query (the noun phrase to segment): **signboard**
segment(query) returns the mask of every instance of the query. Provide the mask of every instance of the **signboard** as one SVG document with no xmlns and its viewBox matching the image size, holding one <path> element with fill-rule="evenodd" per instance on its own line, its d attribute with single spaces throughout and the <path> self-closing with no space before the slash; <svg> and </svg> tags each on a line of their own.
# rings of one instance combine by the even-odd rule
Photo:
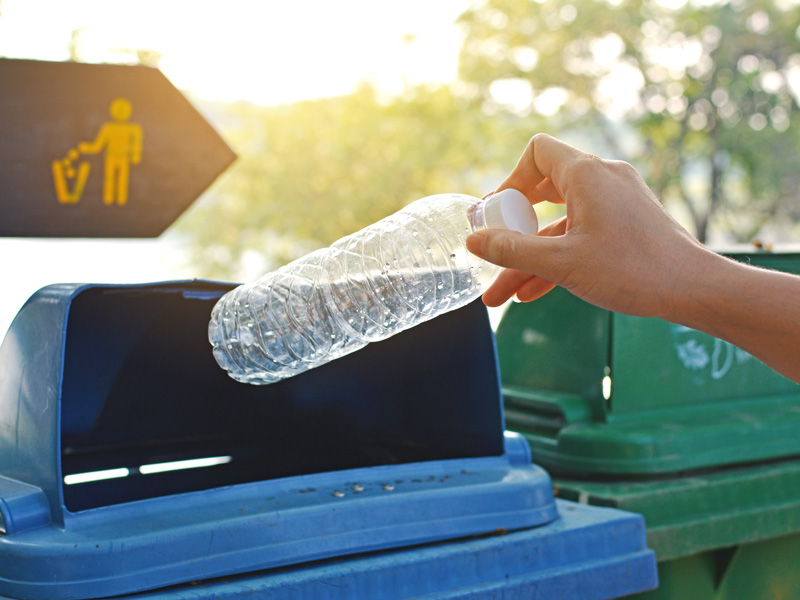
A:
<svg viewBox="0 0 800 600">
<path fill-rule="evenodd" d="M 0 236 L 65 237 L 154 237 L 160 235 L 215 179 L 235 158 L 235 154 L 178 90 L 158 70 L 151 67 L 0 59 Z"/>
</svg>

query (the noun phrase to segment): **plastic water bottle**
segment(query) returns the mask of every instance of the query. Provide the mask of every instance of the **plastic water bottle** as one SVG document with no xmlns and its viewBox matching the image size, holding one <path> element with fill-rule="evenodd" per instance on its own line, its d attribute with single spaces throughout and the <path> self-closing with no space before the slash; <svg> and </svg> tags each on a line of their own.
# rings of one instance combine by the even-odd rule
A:
<svg viewBox="0 0 800 600">
<path fill-rule="evenodd" d="M 341 239 L 330 246 L 302 257 L 248 284 L 242 285 L 224 295 L 213 308 L 208 334 L 216 361 L 237 381 L 255 384 L 267 384 L 288 378 L 362 348 L 370 342 L 382 340 L 436 316 L 458 308 L 477 298 L 502 269 L 469 253 L 464 242 L 469 233 L 488 228 L 502 228 L 536 234 L 538 225 L 534 210 L 523 194 L 515 190 L 506 190 L 483 200 L 466 195 L 444 194 L 423 198 L 374 224 Z"/>
</svg>

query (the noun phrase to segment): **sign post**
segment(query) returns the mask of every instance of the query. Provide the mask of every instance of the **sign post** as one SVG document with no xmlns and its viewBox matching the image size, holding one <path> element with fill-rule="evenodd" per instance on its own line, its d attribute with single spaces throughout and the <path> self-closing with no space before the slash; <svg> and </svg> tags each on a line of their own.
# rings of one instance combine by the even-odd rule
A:
<svg viewBox="0 0 800 600">
<path fill-rule="evenodd" d="M 0 59 L 0 236 L 17 237 L 157 237 L 235 160 L 235 154 L 178 90 L 158 70 L 151 67 Z"/>
</svg>

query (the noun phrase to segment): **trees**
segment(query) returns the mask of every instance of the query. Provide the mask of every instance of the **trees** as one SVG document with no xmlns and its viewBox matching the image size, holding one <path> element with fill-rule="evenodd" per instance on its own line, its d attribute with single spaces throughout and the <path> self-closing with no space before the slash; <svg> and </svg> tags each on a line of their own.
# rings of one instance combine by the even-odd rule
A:
<svg viewBox="0 0 800 600">
<path fill-rule="evenodd" d="M 645 173 L 649 183 L 664 201 L 679 201 L 691 217 L 698 238 L 705 241 L 711 222 L 720 221 L 739 238 L 751 237 L 766 221 L 797 212 L 796 192 L 800 157 L 797 116 L 800 87 L 800 10 L 793 1 L 654 0 L 490 0 L 466 12 L 461 19 L 467 33 L 460 60 L 461 77 L 476 86 L 480 101 L 542 112 L 551 116 L 551 130 L 590 129 L 620 158 L 636 163 Z M 626 125 L 636 132 L 637 144 L 625 144 Z"/>
<path fill-rule="evenodd" d="M 797 100 L 800 95 L 800 9 L 793 0 L 487 0 L 464 13 L 460 20 L 466 34 L 460 61 L 461 80 L 450 86 L 409 88 L 399 97 L 385 98 L 366 84 L 351 95 L 266 108 L 242 104 L 224 110 L 225 136 L 241 156 L 213 190 L 179 221 L 178 230 L 189 238 L 196 263 L 208 277 L 250 278 L 380 219 L 416 198 L 448 190 L 484 195 L 510 170 L 530 135 L 538 131 L 593 138 L 604 146 L 602 153 L 634 162 L 663 201 L 692 221 L 697 236 L 705 241 L 709 231 L 731 231 L 735 241 L 749 241 L 767 224 L 800 219 L 796 190 L 800 182 L 800 124 Z"/>
<path fill-rule="evenodd" d="M 204 198 L 178 222 L 178 228 L 189 240 L 194 262 L 206 276 L 245 279 L 261 274 L 309 251 L 332 242 L 390 214 L 414 199 L 435 193 L 456 192 L 481 196 L 492 189 L 513 165 L 530 132 L 524 128 L 509 134 L 505 129 L 506 117 L 487 118 L 479 110 L 465 106 L 447 86 L 409 88 L 402 97 L 383 99 L 367 84 L 351 95 L 268 107 L 241 104 L 223 109 L 225 136 L 241 156 L 217 184 L 213 195 Z"/>
</svg>

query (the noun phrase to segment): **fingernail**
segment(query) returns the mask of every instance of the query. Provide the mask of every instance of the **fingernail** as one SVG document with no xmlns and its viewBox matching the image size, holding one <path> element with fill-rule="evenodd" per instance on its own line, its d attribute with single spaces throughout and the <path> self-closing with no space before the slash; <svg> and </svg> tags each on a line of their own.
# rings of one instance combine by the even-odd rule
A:
<svg viewBox="0 0 800 600">
<path fill-rule="evenodd" d="M 480 255 L 485 237 L 484 231 L 477 231 L 479 232 L 474 232 L 467 236 L 466 241 L 466 245 L 468 250 L 474 254 Z"/>
</svg>

